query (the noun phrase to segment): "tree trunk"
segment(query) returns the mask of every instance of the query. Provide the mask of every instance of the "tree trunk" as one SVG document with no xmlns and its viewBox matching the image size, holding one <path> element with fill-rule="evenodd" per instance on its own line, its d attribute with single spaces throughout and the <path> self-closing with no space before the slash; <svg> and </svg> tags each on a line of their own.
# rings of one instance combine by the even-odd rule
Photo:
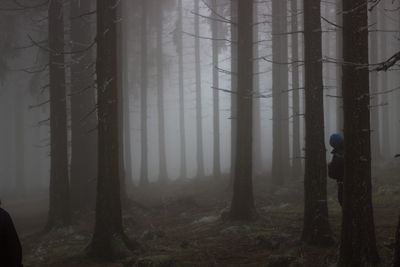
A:
<svg viewBox="0 0 400 267">
<path fill-rule="evenodd" d="M 232 39 L 230 55 L 231 53 L 231 95 L 230 93 L 231 101 L 231 150 L 230 180 L 233 185 L 235 174 L 236 151 L 237 135 L 237 86 L 238 64 L 238 57 L 237 59 L 238 51 L 238 43 L 237 45 L 238 37 L 238 30 L 237 25 L 231 24 L 231 41 Z M 238 10 L 237 8 L 238 4 L 237 0 L 231 0 L 231 18 L 232 22 L 237 22 Z"/>
<path fill-rule="evenodd" d="M 388 94 L 381 94 L 380 97 L 381 103 L 377 103 L 383 105 L 377 108 L 381 110 L 381 122 L 382 127 L 380 132 L 382 139 L 382 156 L 387 159 L 392 158 L 391 154 L 390 133 L 391 129 L 389 125 L 389 121 L 390 117 L 389 112 L 389 103 Z M 380 42 L 378 53 L 379 55 L 379 61 L 382 62 L 386 60 L 389 56 L 387 52 L 388 51 L 387 32 L 383 32 L 387 29 L 386 14 L 378 14 L 378 27 L 381 32 L 378 34 Z M 384 92 L 388 90 L 388 84 L 389 74 L 386 72 L 380 72 L 378 76 L 380 79 L 379 83 L 380 85 L 380 91 Z M 385 2 L 381 2 L 382 6 L 385 10 Z"/>
<path fill-rule="evenodd" d="M 95 180 L 97 169 L 97 146 L 96 117 L 95 112 L 90 111 L 95 108 L 95 93 L 94 78 L 93 74 L 94 68 L 90 67 L 93 61 L 91 50 L 80 53 L 72 53 L 71 79 L 71 176 L 70 180 L 71 186 L 71 203 L 73 211 L 80 210 L 86 210 L 94 207 L 95 199 L 95 187 L 93 181 Z M 91 26 L 84 18 L 71 19 L 71 51 L 78 51 L 85 50 L 94 39 Z M 77 17 L 92 11 L 91 1 L 72 0 L 71 5 L 71 17 Z"/>
<path fill-rule="evenodd" d="M 212 40 L 213 69 L 212 73 L 213 79 L 213 133 L 213 175 L 216 179 L 221 176 L 220 151 L 220 124 L 219 101 L 219 64 L 219 58 L 218 60 L 219 52 L 219 41 L 217 40 L 219 37 L 219 27 L 217 19 L 218 9 L 217 2 L 216 0 L 212 0 L 212 8 L 213 10 L 211 15 L 213 19 L 211 29 L 212 27 Z"/>
<path fill-rule="evenodd" d="M 371 162 L 369 92 L 368 49 L 368 19 L 367 0 L 345 0 L 343 4 L 343 52 L 344 62 L 348 63 L 343 66 L 344 131 L 345 141 L 345 164 L 344 195 L 341 242 L 339 261 L 339 266 L 377 266 L 379 259 L 376 244 L 374 220 L 373 216 L 371 180 Z M 359 63 L 365 67 L 360 68 Z"/>
<path fill-rule="evenodd" d="M 203 138 L 202 115 L 202 96 L 201 89 L 202 91 L 201 82 L 201 69 L 200 46 L 200 38 L 195 38 L 195 65 L 196 75 L 195 73 L 196 79 L 196 108 L 197 138 L 197 177 L 201 178 L 205 176 L 204 169 L 203 146 Z M 195 36 L 200 36 L 200 31 L 199 16 L 195 14 L 195 24 L 194 22 L 195 30 Z M 195 0 L 195 4 L 194 13 L 199 15 L 199 4 L 200 0 Z"/>
<path fill-rule="evenodd" d="M 183 16 L 182 12 L 183 12 L 182 0 L 178 0 L 178 26 L 177 30 L 178 38 L 178 57 L 179 79 L 179 110 L 180 134 L 181 153 L 180 154 L 181 158 L 180 163 L 181 161 L 180 176 L 182 178 L 187 178 L 186 159 L 186 148 L 185 125 L 185 118 L 184 113 L 185 115 L 184 104 L 184 75 L 183 52 Z"/>
<path fill-rule="evenodd" d="M 338 133 L 343 132 L 343 110 L 342 89 L 343 63 L 343 31 L 341 27 L 336 27 L 336 62 L 337 60 L 336 67 L 336 95 L 338 96 L 336 99 L 336 130 Z M 343 23 L 343 0 L 336 0 L 336 24 L 342 27 Z"/>
<path fill-rule="evenodd" d="M 71 220 L 70 199 L 68 172 L 68 154 L 67 149 L 68 145 L 67 136 L 66 92 L 64 52 L 64 24 L 63 5 L 62 1 L 54 0 L 49 3 L 48 14 L 49 24 L 48 35 L 50 55 L 49 56 L 49 73 L 50 107 L 50 185 L 49 210 L 46 230 L 50 230 L 55 227 L 70 225 Z"/>
<path fill-rule="evenodd" d="M 288 57 L 287 16 L 287 2 L 279 0 L 272 0 L 272 29 L 273 35 L 272 39 L 273 83 L 273 149 L 272 162 L 272 181 L 274 185 L 281 185 L 285 183 L 285 178 L 290 174 L 289 151 L 289 132 L 288 97 Z"/>
<path fill-rule="evenodd" d="M 331 245 L 333 241 L 329 224 L 328 214 L 326 181 L 327 177 L 326 155 L 324 127 L 324 108 L 323 104 L 324 100 L 323 91 L 322 57 L 321 14 L 321 0 L 304 0 L 304 45 L 305 51 L 304 55 L 305 67 L 305 122 L 306 134 L 305 138 L 306 146 L 305 152 L 306 152 L 304 184 L 304 222 L 302 236 L 302 240 L 310 244 L 317 245 Z"/>
<path fill-rule="evenodd" d="M 95 226 L 94 232 L 91 244 L 91 253 L 100 258 L 113 258 L 117 253 L 115 244 L 116 240 L 126 244 L 127 239 L 123 231 L 120 191 L 119 164 L 119 160 L 118 132 L 120 128 L 118 126 L 118 108 L 119 102 L 117 84 L 117 27 L 115 23 L 117 20 L 116 12 L 117 0 L 107 1 L 97 0 L 97 63 L 98 123 L 99 157 L 96 207 Z"/>
<path fill-rule="evenodd" d="M 253 130 L 252 125 L 253 101 L 252 97 L 253 85 L 253 15 L 254 7 L 253 9 L 254 0 L 248 0 L 246 1 L 238 1 L 238 72 L 237 121 L 237 150 L 235 166 L 234 192 L 229 216 L 235 220 L 250 220 L 254 218 L 255 213 L 252 178 L 252 135 Z"/>
<path fill-rule="evenodd" d="M 254 67 L 253 71 L 254 73 L 254 77 L 253 104 L 253 141 L 253 176 L 258 175 L 263 172 L 262 167 L 263 167 L 262 160 L 262 143 L 261 120 L 261 109 L 260 86 L 260 69 L 259 48 L 260 36 L 258 16 L 258 11 L 259 7 L 257 1 L 254 4 L 254 24 L 253 28 L 254 34 Z"/>
<path fill-rule="evenodd" d="M 291 28 L 293 33 L 292 36 L 292 70 L 293 110 L 293 132 L 292 155 L 293 159 L 292 164 L 292 169 L 293 177 L 299 176 L 303 173 L 303 169 L 301 159 L 301 153 L 300 130 L 300 82 L 299 75 L 300 77 L 299 62 L 299 35 L 295 33 L 299 31 L 298 20 L 298 15 L 299 11 L 298 9 L 297 0 L 291 0 L 291 11 L 292 15 Z"/>
<path fill-rule="evenodd" d="M 147 41 L 147 35 L 148 5 L 147 0 L 141 0 L 142 8 L 142 19 L 141 42 L 141 154 L 140 177 L 140 185 L 144 186 L 149 183 L 148 178 L 148 152 L 147 113 L 147 104 L 148 74 L 147 70 L 148 66 L 147 58 L 148 56 Z"/>
<path fill-rule="evenodd" d="M 372 71 L 370 74 L 370 82 L 371 100 L 370 104 L 371 108 L 370 110 L 371 116 L 371 138 L 372 160 L 378 160 L 381 158 L 380 143 L 379 111 L 378 105 L 379 101 L 379 95 L 377 95 L 379 90 L 378 79 L 378 72 Z M 378 53 L 378 33 L 373 31 L 369 33 L 370 37 L 370 60 L 373 65 L 379 62 Z M 378 20 L 377 13 L 377 8 L 375 8 L 369 13 L 370 17 L 369 24 L 372 25 L 371 28 L 373 30 L 377 30 L 377 24 Z"/>
<path fill-rule="evenodd" d="M 157 92 L 158 112 L 159 126 L 158 124 L 159 132 L 159 182 L 164 183 L 168 182 L 168 177 L 166 161 L 166 154 L 165 131 L 165 121 L 164 98 L 164 73 L 163 42 L 163 12 L 161 4 L 156 4 L 157 12 L 157 58 L 158 62 L 157 67 Z"/>
</svg>

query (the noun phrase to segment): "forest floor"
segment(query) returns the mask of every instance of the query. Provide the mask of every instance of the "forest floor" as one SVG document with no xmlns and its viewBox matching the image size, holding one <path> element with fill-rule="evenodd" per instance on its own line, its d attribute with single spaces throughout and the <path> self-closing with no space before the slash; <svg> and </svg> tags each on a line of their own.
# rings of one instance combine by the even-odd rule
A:
<svg viewBox="0 0 400 267">
<path fill-rule="evenodd" d="M 152 185 L 144 189 L 135 189 L 129 197 L 133 200 L 124 210 L 124 225 L 129 236 L 140 243 L 141 248 L 128 254 L 115 262 L 101 263 L 85 256 L 85 249 L 89 243 L 93 225 L 93 213 L 86 214 L 71 228 L 51 232 L 45 235 L 38 233 L 44 226 L 47 208 L 45 199 L 38 199 L 13 203 L 6 207 L 12 214 L 22 238 L 25 266 L 34 267 L 58 266 L 62 267 L 101 266 L 153 266 L 157 267 L 180 266 L 293 266 L 303 266 L 312 267 L 335 266 L 338 252 L 338 244 L 327 248 L 308 246 L 299 241 L 302 229 L 303 209 L 303 186 L 301 180 L 289 180 L 284 187 L 273 188 L 261 179 L 255 179 L 255 199 L 259 218 L 251 223 L 228 222 L 221 220 L 221 214 L 229 206 L 231 195 L 228 178 L 205 178 L 192 180 L 177 181 L 164 186 Z M 382 266 L 390 266 L 393 249 L 394 234 L 399 212 L 400 194 L 400 179 L 398 165 L 389 165 L 374 178 L 374 208 L 377 237 Z M 336 185 L 334 181 L 328 180 L 328 198 L 331 226 L 336 242 L 339 238 L 341 211 L 336 199 Z"/>
</svg>

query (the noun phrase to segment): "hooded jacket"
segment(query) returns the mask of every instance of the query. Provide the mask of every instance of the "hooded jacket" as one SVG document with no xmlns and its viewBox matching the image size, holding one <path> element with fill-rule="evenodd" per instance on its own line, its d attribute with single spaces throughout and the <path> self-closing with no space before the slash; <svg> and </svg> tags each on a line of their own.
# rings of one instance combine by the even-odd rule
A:
<svg viewBox="0 0 400 267">
<path fill-rule="evenodd" d="M 9 267 L 22 267 L 22 247 L 12 220 L 9 214 L 4 209 L 0 208 L 0 266 Z"/>
</svg>

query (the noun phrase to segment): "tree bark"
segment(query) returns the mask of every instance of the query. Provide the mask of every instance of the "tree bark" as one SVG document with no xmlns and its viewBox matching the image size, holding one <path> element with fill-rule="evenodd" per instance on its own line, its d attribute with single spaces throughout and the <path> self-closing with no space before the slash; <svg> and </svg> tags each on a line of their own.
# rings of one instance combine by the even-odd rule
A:
<svg viewBox="0 0 400 267">
<path fill-rule="evenodd" d="M 238 46 L 236 42 L 238 41 L 238 29 L 236 25 L 231 24 L 231 41 L 232 39 L 230 55 L 231 53 L 231 95 L 230 93 L 231 101 L 231 154 L 230 178 L 232 185 L 234 180 L 235 174 L 235 166 L 237 150 L 236 146 L 237 140 L 237 86 L 238 64 L 238 60 L 237 56 L 238 52 Z M 231 18 L 232 22 L 237 22 L 238 12 L 238 0 L 231 0 Z"/>
<path fill-rule="evenodd" d="M 148 55 L 147 42 L 147 37 L 148 9 L 148 5 L 147 0 L 142 0 L 142 18 L 141 41 L 141 154 L 140 177 L 140 185 L 144 186 L 149 183 L 148 178 L 148 152 L 147 113 L 147 101 L 148 79 L 148 75 L 147 71 L 148 65 L 147 59 Z"/>
<path fill-rule="evenodd" d="M 157 58 L 158 62 L 157 67 L 157 94 L 158 112 L 159 126 L 158 124 L 159 132 L 159 182 L 164 183 L 168 182 L 168 177 L 166 161 L 166 154 L 165 131 L 165 120 L 164 97 L 164 67 L 163 44 L 163 12 L 161 4 L 156 4 L 157 12 Z"/>
<path fill-rule="evenodd" d="M 336 30 L 336 62 L 337 60 L 336 67 L 336 95 L 338 96 L 336 99 L 336 132 L 343 132 L 343 110 L 342 89 L 343 63 L 343 32 L 342 27 L 337 27 Z M 343 26 L 343 0 L 336 0 L 336 25 Z"/>
<path fill-rule="evenodd" d="M 292 36 L 292 70 L 293 110 L 293 128 L 292 155 L 293 159 L 292 164 L 292 171 L 293 177 L 299 176 L 303 173 L 303 169 L 301 159 L 300 124 L 300 84 L 299 55 L 299 36 L 295 33 L 299 30 L 298 21 L 298 13 L 299 13 L 297 0 L 291 0 L 291 11 L 292 15 L 291 28 L 293 33 Z"/>
<path fill-rule="evenodd" d="M 381 158 L 380 141 L 379 113 L 378 102 L 379 104 L 379 96 L 375 93 L 378 93 L 379 89 L 378 76 L 378 72 L 374 71 L 370 73 L 370 82 L 371 100 L 370 104 L 371 108 L 370 110 L 371 116 L 371 144 L 372 160 L 378 160 Z M 379 62 L 378 53 L 378 33 L 373 31 L 369 33 L 370 39 L 370 60 L 373 65 Z M 377 14 L 377 8 L 375 8 L 369 13 L 370 17 L 369 24 L 372 25 L 370 29 L 377 30 L 378 17 Z"/>
<path fill-rule="evenodd" d="M 201 178 L 205 176 L 204 169 L 203 146 L 203 138 L 202 115 L 202 96 L 201 89 L 202 91 L 201 80 L 201 69 L 200 46 L 200 39 L 195 37 L 195 69 L 196 75 L 195 73 L 196 79 L 196 109 L 197 139 L 197 177 Z M 199 16 L 195 15 L 195 20 L 194 24 L 195 30 L 195 36 L 200 36 L 200 31 Z M 199 4 L 200 0 L 194 0 L 195 7 L 194 9 L 194 13 L 199 15 Z"/>
<path fill-rule="evenodd" d="M 72 54 L 71 78 L 71 175 L 70 179 L 71 187 L 71 203 L 73 211 L 94 208 L 95 198 L 95 180 L 97 169 L 97 143 L 96 118 L 95 112 L 90 111 L 96 107 L 95 98 L 95 89 L 93 72 L 94 68 L 90 67 L 93 61 L 92 50 L 79 53 Z M 71 19 L 71 51 L 84 51 L 94 38 L 91 25 L 83 18 Z M 77 17 L 91 11 L 91 1 L 85 1 L 73 0 L 71 3 L 71 17 Z"/>
<path fill-rule="evenodd" d="M 49 3 L 48 13 L 49 25 L 48 32 L 49 48 L 50 52 L 49 59 L 50 121 L 50 189 L 48 220 L 46 230 L 50 230 L 55 227 L 62 227 L 70 225 L 71 219 L 70 199 L 68 169 L 68 154 L 67 149 L 68 145 L 67 134 L 66 88 L 64 52 L 64 22 L 63 5 L 62 1 L 54 0 Z"/>
<path fill-rule="evenodd" d="M 212 40 L 213 69 L 212 73 L 213 79 L 213 133 L 213 175 L 216 179 L 221 176 L 220 151 L 220 124 L 219 101 L 219 69 L 219 40 L 218 42 L 219 35 L 219 26 L 217 20 L 218 8 L 216 0 L 212 0 L 212 8 L 213 10 L 211 15 L 213 19 L 211 23 L 212 33 Z"/>
<path fill-rule="evenodd" d="M 345 0 L 343 4 L 343 56 L 346 63 L 343 67 L 343 89 L 344 113 L 345 159 L 344 198 L 343 208 L 342 227 L 339 266 L 377 266 L 379 259 L 376 244 L 375 230 L 373 214 L 371 180 L 371 161 L 369 93 L 368 46 L 368 19 L 367 0 Z"/>
<path fill-rule="evenodd" d="M 180 137 L 180 142 L 181 146 L 180 147 L 181 151 L 180 156 L 181 156 L 180 160 L 181 164 L 180 172 L 180 176 L 182 179 L 187 177 L 186 158 L 186 143 L 185 126 L 184 93 L 184 75 L 183 52 L 183 16 L 182 12 L 183 12 L 182 0 L 178 0 L 178 26 L 177 30 L 178 38 L 178 57 L 179 79 L 179 107 L 180 113 L 179 111 L 180 133 L 179 131 Z"/>
<path fill-rule="evenodd" d="M 306 130 L 305 137 L 305 153 L 306 157 L 305 162 L 304 191 L 304 222 L 302 236 L 302 240 L 310 244 L 317 245 L 329 245 L 333 244 L 332 234 L 329 223 L 327 201 L 327 190 L 326 186 L 327 182 L 326 150 L 325 146 L 324 119 L 323 68 L 322 59 L 321 10 L 321 0 L 304 0 L 303 6 L 304 10 L 304 45 L 305 51 L 304 55 L 305 67 L 305 126 Z"/>
<path fill-rule="evenodd" d="M 255 212 L 252 177 L 252 144 L 253 130 L 252 126 L 253 100 L 253 51 L 253 14 L 254 10 L 253 6 L 254 0 L 247 0 L 238 2 L 238 71 L 237 122 L 237 151 L 235 165 L 235 170 L 234 189 L 230 213 L 230 218 L 236 220 L 250 220 L 254 218 Z"/>
<path fill-rule="evenodd" d="M 118 106 L 120 103 L 118 98 L 117 77 L 117 27 L 115 23 L 117 20 L 116 12 L 117 0 L 108 1 L 98 0 L 97 5 L 97 69 L 98 119 L 98 138 L 99 142 L 98 165 L 98 175 L 96 208 L 95 225 L 94 232 L 91 244 L 91 253 L 100 258 L 113 258 L 117 252 L 115 244 L 115 240 L 120 239 L 121 243 L 128 243 L 127 238 L 124 233 L 122 223 L 121 199 L 120 194 L 119 157 L 118 112 Z"/>
<path fill-rule="evenodd" d="M 272 0 L 272 39 L 273 83 L 273 144 L 272 167 L 272 183 L 275 185 L 283 185 L 286 177 L 290 174 L 289 151 L 289 131 L 288 96 L 288 55 L 288 40 L 287 33 L 288 29 L 287 24 L 287 2 L 279 0 Z"/>
</svg>

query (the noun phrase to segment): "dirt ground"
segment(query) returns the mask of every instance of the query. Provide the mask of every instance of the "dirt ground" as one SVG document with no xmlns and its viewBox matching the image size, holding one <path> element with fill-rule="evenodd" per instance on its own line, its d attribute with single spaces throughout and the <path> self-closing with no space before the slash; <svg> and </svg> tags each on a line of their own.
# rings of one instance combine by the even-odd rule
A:
<svg viewBox="0 0 400 267">
<path fill-rule="evenodd" d="M 30 267 L 58 266 L 62 267 L 101 266 L 255 266 L 306 266 L 311 267 L 334 266 L 337 259 L 338 245 L 326 248 L 307 246 L 299 241 L 302 228 L 303 201 L 301 180 L 290 179 L 282 188 L 273 188 L 260 178 L 255 180 L 255 198 L 259 219 L 251 223 L 227 222 L 221 219 L 221 214 L 229 206 L 231 195 L 228 178 L 206 178 L 197 180 L 176 181 L 166 186 L 152 185 L 144 189 L 135 188 L 130 194 L 131 202 L 124 210 L 124 225 L 129 236 L 140 243 L 141 248 L 135 251 L 123 254 L 121 258 L 109 263 L 99 262 L 86 256 L 85 250 L 89 242 L 93 226 L 93 212 L 83 215 L 70 229 L 62 229 L 43 235 L 39 232 L 45 225 L 47 206 L 45 197 L 11 202 L 4 206 L 12 215 L 22 239 L 24 251 L 24 265 Z M 374 205 L 376 229 L 381 260 L 381 266 L 390 266 L 395 229 L 399 212 L 400 190 L 400 181 L 397 167 L 388 165 L 385 170 L 374 176 Z M 336 199 L 336 185 L 334 181 L 328 181 L 328 200 L 331 226 L 335 240 L 339 239 L 341 211 Z"/>
</svg>

